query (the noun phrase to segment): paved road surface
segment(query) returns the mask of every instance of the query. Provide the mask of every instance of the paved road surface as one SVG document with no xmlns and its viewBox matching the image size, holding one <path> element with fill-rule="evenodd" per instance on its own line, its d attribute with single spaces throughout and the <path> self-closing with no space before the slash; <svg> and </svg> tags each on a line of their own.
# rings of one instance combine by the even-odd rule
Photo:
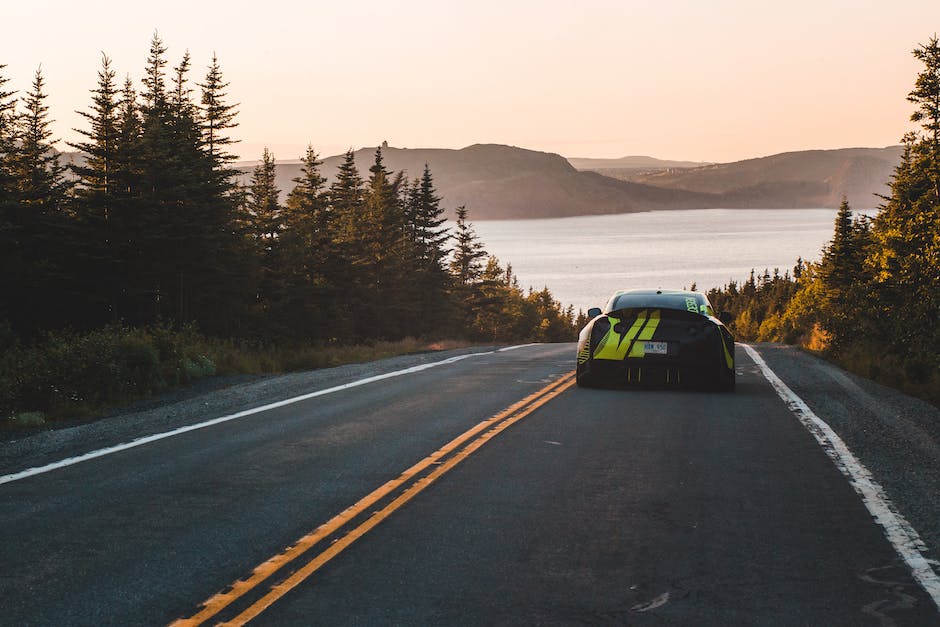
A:
<svg viewBox="0 0 940 627">
<path fill-rule="evenodd" d="M 0 485 L 0 623 L 12 625 L 159 625 L 200 615 L 209 624 L 251 616 L 257 625 L 607 624 L 766 625 L 940 625 L 939 609 L 912 576 L 845 478 L 739 347 L 737 394 L 655 390 L 585 390 L 569 385 L 574 345 L 541 345 L 485 354 L 319 396 Z"/>
</svg>

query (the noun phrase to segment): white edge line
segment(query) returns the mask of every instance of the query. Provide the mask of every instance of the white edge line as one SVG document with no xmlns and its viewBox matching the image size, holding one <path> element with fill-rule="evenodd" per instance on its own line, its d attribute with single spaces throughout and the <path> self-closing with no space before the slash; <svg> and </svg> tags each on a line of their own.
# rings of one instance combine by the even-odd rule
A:
<svg viewBox="0 0 940 627">
<path fill-rule="evenodd" d="M 517 345 L 501 348 L 493 352 L 505 352 L 527 347 L 536 346 L 540 343 L 530 343 L 528 344 Z"/>
<path fill-rule="evenodd" d="M 755 349 L 747 344 L 741 344 L 784 402 L 816 439 L 825 452 L 849 481 L 876 522 L 883 527 L 885 535 L 897 553 L 910 568 L 914 577 L 929 595 L 940 611 L 940 576 L 932 569 L 931 562 L 925 555 L 928 549 L 917 532 L 892 503 L 882 487 L 873 477 L 866 467 L 857 459 L 844 442 L 826 422 L 821 419 L 773 372 Z"/>
<path fill-rule="evenodd" d="M 258 413 L 386 379 L 415 373 L 439 366 L 451 364 L 468 358 L 489 355 L 534 345 L 535 343 L 508 347 L 491 351 L 463 354 L 439 361 L 420 365 L 359 380 L 242 411 L 203 422 L 178 428 L 170 431 L 141 437 L 128 442 L 96 450 L 77 456 L 10 474 L 0 476 L 0 485 L 45 473 L 154 442 Z"/>
</svg>

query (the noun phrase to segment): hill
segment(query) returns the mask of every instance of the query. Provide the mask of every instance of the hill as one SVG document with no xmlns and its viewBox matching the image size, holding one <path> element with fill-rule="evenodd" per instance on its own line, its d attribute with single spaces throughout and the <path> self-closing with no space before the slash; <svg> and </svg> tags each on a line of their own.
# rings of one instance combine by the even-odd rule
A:
<svg viewBox="0 0 940 627">
<path fill-rule="evenodd" d="M 713 194 L 684 190 L 675 190 L 602 176 L 595 172 L 579 171 L 560 155 L 495 144 L 477 144 L 459 150 L 383 148 L 385 166 L 392 171 L 405 171 L 410 178 L 420 176 L 426 162 L 431 169 L 436 186 L 445 206 L 451 213 L 457 206 L 466 205 L 473 220 L 545 218 L 581 215 L 623 213 L 654 210 L 698 208 L 720 206 L 720 197 Z M 300 176 L 300 161 L 278 161 L 277 166 L 277 183 L 283 194 L 293 187 L 292 179 Z M 364 178 L 368 177 L 368 169 L 374 161 L 375 147 L 355 151 L 355 160 Z M 332 182 L 343 156 L 334 156 L 323 159 L 322 173 Z M 254 163 L 241 163 L 238 168 L 245 172 L 244 182 L 248 182 Z"/>
<path fill-rule="evenodd" d="M 728 207 L 774 208 L 837 207 L 844 195 L 854 209 L 875 208 L 881 202 L 877 195 L 888 193 L 887 184 L 900 160 L 903 147 L 894 146 L 883 148 L 858 148 L 798 151 L 724 164 L 714 164 L 691 168 L 643 172 L 635 169 L 605 169 L 604 174 L 620 179 L 668 189 L 691 191 L 722 196 Z"/>
<path fill-rule="evenodd" d="M 625 170 L 658 171 L 683 168 L 690 168 L 710 165 L 709 163 L 701 162 L 662 160 L 646 156 L 627 156 L 613 159 L 589 158 L 568 158 L 569 163 L 578 170 L 591 170 L 603 173 L 608 170 Z"/>
<path fill-rule="evenodd" d="M 411 179 L 419 175 L 427 162 L 445 206 L 451 212 L 460 205 L 467 205 L 473 220 L 543 218 L 675 209 L 712 208 L 836 208 L 844 194 L 854 209 L 876 208 L 900 159 L 902 147 L 799 151 L 723 164 L 698 165 L 692 162 L 658 160 L 650 157 L 625 157 L 621 159 L 566 159 L 560 155 L 495 144 L 477 144 L 459 150 L 383 148 L 384 163 L 392 171 L 404 170 Z M 300 172 L 300 161 L 278 161 L 277 181 L 284 197 Z M 365 179 L 374 159 L 375 147 L 355 151 L 356 162 Z M 322 173 L 332 181 L 343 156 L 325 158 Z M 255 163 L 246 162 L 239 164 L 245 184 Z"/>
</svg>

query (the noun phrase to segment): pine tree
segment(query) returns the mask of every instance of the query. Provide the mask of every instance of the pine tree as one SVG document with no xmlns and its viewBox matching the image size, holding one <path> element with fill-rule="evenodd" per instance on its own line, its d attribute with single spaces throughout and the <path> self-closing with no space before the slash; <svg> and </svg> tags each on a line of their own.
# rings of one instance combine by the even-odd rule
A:
<svg viewBox="0 0 940 627">
<path fill-rule="evenodd" d="M 112 194 L 112 205 L 109 217 L 111 244 L 115 262 L 112 272 L 113 291 L 111 296 L 112 318 L 135 323 L 149 321 L 151 311 L 147 298 L 140 295 L 150 286 L 144 281 L 143 273 L 150 261 L 144 257 L 143 243 L 149 237 L 141 201 L 144 187 L 141 155 L 142 123 L 135 90 L 131 78 L 127 76 L 120 94 L 117 115 L 117 136 L 113 156 L 113 170 L 110 175 Z"/>
<path fill-rule="evenodd" d="M 459 206 L 456 211 L 456 224 L 455 228 L 453 256 L 450 263 L 451 274 L 459 285 L 469 285 L 476 281 L 480 278 L 483 267 L 480 260 L 488 256 L 473 228 L 472 224 L 467 221 L 468 212 L 465 206 Z"/>
<path fill-rule="evenodd" d="M 420 317 L 426 320 L 438 320 L 444 318 L 441 314 L 448 304 L 447 291 L 449 278 L 444 264 L 449 251 L 446 247 L 451 235 L 443 225 L 447 222 L 443 216 L 444 210 L 433 184 L 433 178 L 429 167 L 426 163 L 420 179 L 415 179 L 408 189 L 402 204 L 406 208 L 405 219 L 408 226 L 408 232 L 414 256 L 414 273 L 412 281 L 416 308 Z"/>
<path fill-rule="evenodd" d="M 167 64 L 166 55 L 167 50 L 159 36 L 159 34 L 155 32 L 151 40 L 150 52 L 148 58 L 143 82 L 145 89 L 141 94 L 145 104 L 144 111 L 147 116 L 165 107 L 167 102 L 165 70 Z"/>
<path fill-rule="evenodd" d="M 394 176 L 385 168 L 381 146 L 376 151 L 364 197 L 364 210 L 356 224 L 354 262 L 360 270 L 360 279 L 370 297 L 383 303 L 383 323 L 380 328 L 374 326 L 362 328 L 362 332 L 388 339 L 396 339 L 404 335 L 413 324 L 416 313 L 416 290 L 411 278 L 415 270 L 414 253 L 407 236 L 407 227 L 400 195 L 403 175 Z"/>
<path fill-rule="evenodd" d="M 409 209 L 407 217 L 412 227 L 412 237 L 420 260 L 425 267 L 432 270 L 436 268 L 443 270 L 443 261 L 447 253 L 445 246 L 450 237 L 447 228 L 442 228 L 446 221 L 443 215 L 445 210 L 441 205 L 441 198 L 437 195 L 429 166 L 425 164 L 423 174 L 413 187 L 410 196 Z"/>
<path fill-rule="evenodd" d="M 66 168 L 60 163 L 58 153 L 54 150 L 44 82 L 39 68 L 35 73 L 31 91 L 25 95 L 23 115 L 18 116 L 16 136 L 19 142 L 12 161 L 12 172 L 15 178 L 12 197 L 18 205 L 13 221 L 18 232 L 17 237 L 23 263 L 21 275 L 16 279 L 19 285 L 18 295 L 14 297 L 21 305 L 19 320 L 14 320 L 14 326 L 29 331 L 53 326 L 66 314 L 63 310 L 64 294 L 71 284 L 67 256 L 75 244 L 69 229 L 69 201 L 71 184 L 65 177 Z"/>
<path fill-rule="evenodd" d="M 910 119 L 921 123 L 925 133 L 920 135 L 912 133 L 905 136 L 905 152 L 890 184 L 891 193 L 882 206 L 871 227 L 872 250 L 868 262 L 874 274 L 873 291 L 877 308 L 875 319 L 881 324 L 871 335 L 870 340 L 885 343 L 889 350 L 903 356 L 920 378 L 937 367 L 940 353 L 940 136 L 940 45 L 934 36 L 928 43 L 914 51 L 914 56 L 925 64 L 908 99 L 919 106 Z"/>
<path fill-rule="evenodd" d="M 122 281 L 119 275 L 122 256 L 118 249 L 127 235 L 116 230 L 116 195 L 119 187 L 116 160 L 120 134 L 120 97 L 109 58 L 103 54 L 97 87 L 93 91 L 91 111 L 77 112 L 89 123 L 90 129 L 75 129 L 86 141 L 68 144 L 86 155 L 86 163 L 70 167 L 79 179 L 75 199 L 77 223 L 82 238 L 74 259 L 80 275 L 75 279 L 84 298 L 87 319 L 86 324 L 98 324 L 117 317 L 117 299 L 122 287 Z"/>
<path fill-rule="evenodd" d="M 36 212 L 49 214 L 63 209 L 66 196 L 71 186 L 65 178 L 66 167 L 60 163 L 58 153 L 51 149 L 56 140 L 52 140 L 51 121 L 48 117 L 48 106 L 45 102 L 47 95 L 44 90 L 44 81 L 40 67 L 35 73 L 31 91 L 27 93 L 24 102 L 25 112 L 20 116 L 18 137 L 20 144 L 14 166 L 19 196 L 19 200 Z"/>
<path fill-rule="evenodd" d="M 236 105 L 228 104 L 225 100 L 228 83 L 224 81 L 218 57 L 214 53 L 204 81 L 198 85 L 201 89 L 201 107 L 193 109 L 193 142 L 199 155 L 192 158 L 199 176 L 193 183 L 197 190 L 200 201 L 197 213 L 203 227 L 201 232 L 203 255 L 201 264 L 205 271 L 199 277 L 198 295 L 194 299 L 194 313 L 205 329 L 230 333 L 240 323 L 242 304 L 248 302 L 254 289 L 245 278 L 250 272 L 250 255 L 246 255 L 246 242 L 240 235 L 237 227 L 241 202 L 237 177 L 240 173 L 231 165 L 237 157 L 226 150 L 237 141 L 227 135 L 228 130 L 238 127 Z M 226 303 L 225 307 L 220 312 L 218 303 Z"/>
<path fill-rule="evenodd" d="M 364 195 L 363 181 L 355 162 L 355 152 L 350 148 L 344 155 L 344 159 L 338 169 L 337 176 L 329 190 L 329 202 L 338 226 L 338 241 L 346 243 L 353 242 L 358 228 L 357 224 L 363 209 Z"/>
<path fill-rule="evenodd" d="M 298 220 L 302 217 L 312 217 L 315 224 L 321 222 L 327 212 L 326 199 L 324 195 L 326 180 L 322 175 L 319 168 L 323 163 L 319 158 L 312 146 L 308 146 L 304 157 L 302 161 L 301 176 L 293 179 L 295 186 L 288 195 L 286 206 L 288 215 L 296 215 Z"/>
<path fill-rule="evenodd" d="M 189 84 L 190 56 L 186 52 L 172 73 L 172 86 L 167 88 L 165 47 L 157 34 L 152 38 L 140 102 L 140 130 L 135 151 L 127 154 L 135 160 L 133 179 L 138 188 L 132 200 L 136 259 L 128 280 L 139 297 L 137 320 L 146 321 L 159 317 L 181 322 L 197 321 L 205 330 L 231 328 L 241 295 L 235 271 L 244 255 L 240 253 L 236 230 L 237 194 L 232 175 L 206 146 L 200 121 L 203 115 L 193 100 L 193 90 Z"/>
<path fill-rule="evenodd" d="M 7 78 L 0 73 L 0 292 L 9 295 L 13 294 L 23 267 L 22 249 L 18 224 L 19 204 L 16 197 L 15 159 L 17 151 L 17 124 L 15 91 L 6 91 Z M 17 305 L 12 298 L 1 298 L 0 303 L 0 325 L 14 316 L 14 309 Z M 0 72 L 4 70 L 7 65 L 0 64 Z"/>
<path fill-rule="evenodd" d="M 235 156 L 227 152 L 227 148 L 237 141 L 226 135 L 227 130 L 238 127 L 236 120 L 238 104 L 227 104 L 225 100 L 227 95 L 224 90 L 230 85 L 223 78 L 221 68 L 216 55 L 213 54 L 212 61 L 203 83 L 197 84 L 201 89 L 202 114 L 200 118 L 200 124 L 202 132 L 202 140 L 212 162 L 217 169 L 222 169 L 235 160 Z"/>
<path fill-rule="evenodd" d="M 935 34 L 928 42 L 913 51 L 914 57 L 926 66 L 917 76 L 915 87 L 908 95 L 908 100 L 918 106 L 910 119 L 915 122 L 920 122 L 926 134 L 921 145 L 926 173 L 932 184 L 934 201 L 940 203 L 940 42 Z"/>
<path fill-rule="evenodd" d="M 325 190 L 326 179 L 321 175 L 319 168 L 322 164 L 313 148 L 308 146 L 299 177 L 293 179 L 295 186 L 289 194 L 283 214 L 285 228 L 280 249 L 284 310 L 283 315 L 293 335 L 309 339 L 329 339 L 337 330 L 337 324 L 342 327 L 345 313 L 342 309 L 342 285 L 348 271 L 346 261 L 336 237 L 333 215 Z"/>
<path fill-rule="evenodd" d="M 253 234 L 263 249 L 268 251 L 272 250 L 282 229 L 282 209 L 279 203 L 280 190 L 276 187 L 276 164 L 274 154 L 265 146 L 261 162 L 253 171 L 249 189 L 250 198 L 249 203 L 249 208 L 253 221 Z"/>
<path fill-rule="evenodd" d="M 279 203 L 279 190 L 276 185 L 276 167 L 274 155 L 265 146 L 260 164 L 254 168 L 251 179 L 247 206 L 250 235 L 255 244 L 256 253 L 260 261 L 260 283 L 257 299 L 263 311 L 268 312 L 276 311 L 280 305 L 275 300 L 284 293 L 279 283 L 279 239 L 283 230 L 283 222 L 282 209 Z"/>
<path fill-rule="evenodd" d="M 0 203 L 11 198 L 14 186 L 13 161 L 17 144 L 16 136 L 17 126 L 15 91 L 6 91 L 5 86 L 9 79 L 0 74 Z M 0 73 L 6 68 L 6 64 L 0 64 Z"/>
<path fill-rule="evenodd" d="M 113 189 L 116 196 L 125 200 L 139 194 L 141 190 L 139 155 L 142 130 L 142 124 L 136 94 L 131 77 L 127 76 L 120 97 L 117 118 L 118 135 L 114 153 Z"/>
<path fill-rule="evenodd" d="M 824 250 L 817 275 L 822 284 L 822 300 L 819 304 L 819 321 L 825 330 L 831 334 L 832 347 L 837 349 L 860 332 L 858 325 L 868 318 L 869 314 L 860 310 L 858 303 L 867 301 L 864 295 L 864 287 L 868 278 L 864 272 L 864 263 L 868 246 L 868 232 L 866 223 L 854 218 L 847 200 L 843 198 L 835 220 L 833 238 Z M 776 301 L 773 308 L 780 309 L 782 304 Z M 781 300 L 789 295 L 780 294 L 777 300 Z"/>
<path fill-rule="evenodd" d="M 179 293 L 174 284 L 178 268 L 180 244 L 178 240 L 180 229 L 177 223 L 178 208 L 174 197 L 177 154 L 174 147 L 166 82 L 166 49 L 158 34 L 153 34 L 139 101 L 140 130 L 134 149 L 136 196 L 133 203 L 134 264 L 129 273 L 128 282 L 132 289 L 134 320 L 138 322 L 150 322 L 160 318 L 176 319 L 178 313 Z"/>
<path fill-rule="evenodd" d="M 115 168 L 115 153 L 119 137 L 119 93 L 115 83 L 115 73 L 111 68 L 110 59 L 103 53 L 101 70 L 99 70 L 97 87 L 93 92 L 91 112 L 77 111 L 89 123 L 90 129 L 73 129 L 87 140 L 68 144 L 88 157 L 83 165 L 71 167 L 80 180 L 78 194 L 87 204 L 101 210 L 100 219 L 107 224 L 110 217 L 112 198 L 114 194 L 114 182 L 112 178 Z"/>
</svg>

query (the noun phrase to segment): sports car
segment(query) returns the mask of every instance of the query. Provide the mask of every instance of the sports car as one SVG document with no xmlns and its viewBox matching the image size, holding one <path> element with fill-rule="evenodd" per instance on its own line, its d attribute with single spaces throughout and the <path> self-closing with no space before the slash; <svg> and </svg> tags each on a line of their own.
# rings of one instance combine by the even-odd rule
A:
<svg viewBox="0 0 940 627">
<path fill-rule="evenodd" d="M 607 384 L 664 385 L 703 385 L 722 391 L 733 391 L 735 387 L 734 340 L 726 326 L 731 316 L 717 316 L 705 295 L 697 292 L 672 290 L 633 290 L 616 292 L 602 312 L 598 307 L 589 310 L 590 321 L 579 334 L 576 375 L 578 386 L 591 387 Z"/>
</svg>

